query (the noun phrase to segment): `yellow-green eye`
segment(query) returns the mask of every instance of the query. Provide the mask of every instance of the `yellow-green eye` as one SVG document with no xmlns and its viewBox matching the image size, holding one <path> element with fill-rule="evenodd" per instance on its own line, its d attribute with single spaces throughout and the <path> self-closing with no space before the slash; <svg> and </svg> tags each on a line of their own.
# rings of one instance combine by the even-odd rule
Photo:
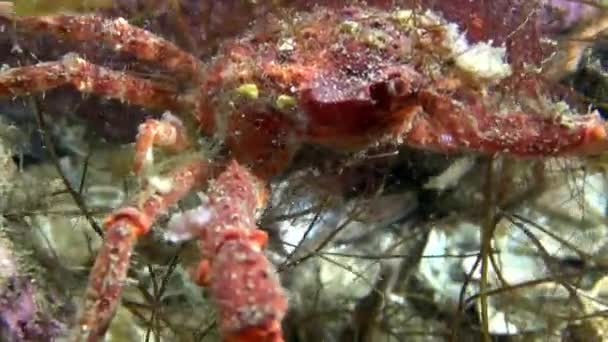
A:
<svg viewBox="0 0 608 342">
<path fill-rule="evenodd" d="M 259 90 L 256 84 L 252 83 L 247 83 L 242 85 L 237 88 L 236 89 L 237 94 L 238 94 L 252 100 L 258 99 L 259 95 Z"/>
<path fill-rule="evenodd" d="M 283 111 L 284 110 L 288 110 L 293 108 L 297 105 L 297 101 L 294 97 L 289 95 L 282 94 L 277 97 L 275 104 L 278 109 Z"/>
</svg>

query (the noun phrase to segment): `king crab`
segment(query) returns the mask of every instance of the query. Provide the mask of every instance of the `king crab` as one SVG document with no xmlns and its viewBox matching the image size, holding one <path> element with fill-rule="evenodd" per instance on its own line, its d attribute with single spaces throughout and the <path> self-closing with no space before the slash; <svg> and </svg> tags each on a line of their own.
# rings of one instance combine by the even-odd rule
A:
<svg viewBox="0 0 608 342">
<path fill-rule="evenodd" d="M 144 180 L 143 190 L 126 205 L 105 219 L 104 243 L 92 268 L 74 339 L 93 341 L 102 338 L 120 300 L 122 285 L 126 279 L 130 256 L 137 239 L 149 231 L 156 218 L 190 192 L 207 186 L 208 200 L 199 207 L 171 219 L 169 228 L 179 236 L 200 238 L 202 259 L 195 274 L 195 282 L 209 287 L 219 313 L 220 330 L 225 341 L 282 341 L 281 321 L 287 310 L 287 300 L 273 266 L 262 253 L 268 236 L 256 226 L 256 215 L 267 204 L 269 180 L 285 171 L 296 152 L 306 145 L 320 145 L 343 152 L 357 151 L 379 144 L 400 144 L 441 152 L 472 151 L 485 154 L 505 153 L 518 157 L 540 158 L 561 155 L 579 155 L 602 152 L 608 145 L 606 126 L 597 113 L 584 115 L 562 114 L 550 100 L 535 98 L 543 105 L 527 106 L 511 99 L 496 84 L 512 72 L 500 56 L 493 65 L 471 72 L 470 63 L 455 55 L 461 54 L 452 27 L 433 13 L 404 10 L 387 11 L 365 6 L 335 11 L 320 7 L 309 12 L 291 13 L 224 45 L 218 55 L 207 65 L 174 44 L 121 19 L 107 19 L 96 15 L 23 17 L 10 18 L 29 30 L 53 32 L 73 41 L 100 40 L 143 61 L 152 62 L 181 78 L 192 80 L 185 89 L 93 64 L 72 53 L 60 60 L 0 71 L 0 95 L 14 98 L 70 84 L 82 93 L 93 93 L 148 108 L 172 111 L 159 119 L 149 119 L 140 125 L 135 146 L 134 172 Z M 194 129 L 223 142 L 224 152 L 217 156 L 197 155 L 166 175 L 171 187 L 156 187 L 146 181 L 152 172 L 153 146 L 163 147 L 177 154 L 196 148 L 191 133 Z M 485 45 L 496 56 L 500 49 Z"/>
</svg>

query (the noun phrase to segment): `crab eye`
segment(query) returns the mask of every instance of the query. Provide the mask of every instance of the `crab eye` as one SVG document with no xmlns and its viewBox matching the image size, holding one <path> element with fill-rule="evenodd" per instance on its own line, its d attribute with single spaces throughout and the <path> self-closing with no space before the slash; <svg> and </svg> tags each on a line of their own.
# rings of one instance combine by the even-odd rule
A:
<svg viewBox="0 0 608 342">
<path fill-rule="evenodd" d="M 392 78 L 387 81 L 387 89 L 389 96 L 394 97 L 402 96 L 406 94 L 407 88 L 405 84 L 401 78 Z"/>
<path fill-rule="evenodd" d="M 375 106 L 382 108 L 386 108 L 390 107 L 391 98 L 392 98 L 391 92 L 389 89 L 390 87 L 387 82 L 381 82 L 370 85 L 369 92 L 370 96 L 373 101 Z"/>
<path fill-rule="evenodd" d="M 376 106 L 383 108 L 390 108 L 395 98 L 400 97 L 407 95 L 408 89 L 407 85 L 399 76 L 393 77 L 383 82 L 377 83 L 370 86 L 370 96 L 374 101 Z"/>
</svg>

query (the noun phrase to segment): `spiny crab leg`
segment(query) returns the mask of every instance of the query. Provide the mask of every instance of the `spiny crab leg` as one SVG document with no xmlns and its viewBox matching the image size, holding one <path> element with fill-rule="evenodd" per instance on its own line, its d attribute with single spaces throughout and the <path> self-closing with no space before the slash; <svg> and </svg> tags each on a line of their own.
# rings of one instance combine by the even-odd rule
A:
<svg viewBox="0 0 608 342">
<path fill-rule="evenodd" d="M 164 147 L 176 152 L 182 151 L 188 147 L 189 143 L 186 130 L 181 120 L 169 112 L 165 112 L 160 120 L 154 119 L 148 119 L 139 126 L 139 132 L 136 138 L 135 154 L 133 170 L 135 174 L 139 175 L 145 168 L 153 163 L 153 147 L 156 146 Z"/>
<path fill-rule="evenodd" d="M 0 96 L 17 96 L 43 92 L 51 89 L 70 84 L 82 93 L 92 93 L 150 108 L 158 108 L 174 110 L 180 108 L 175 90 L 152 81 L 136 77 L 123 72 L 114 71 L 88 62 L 74 54 L 68 54 L 59 61 L 40 63 L 30 66 L 11 68 L 0 72 Z"/>
<path fill-rule="evenodd" d="M 74 340 L 81 341 L 96 341 L 102 338 L 110 323 L 120 299 L 123 285 L 126 279 L 131 254 L 138 237 L 146 234 L 157 217 L 195 188 L 202 186 L 206 181 L 210 171 L 209 163 L 205 161 L 197 161 L 177 169 L 169 175 L 172 185 L 171 189 L 165 192 L 158 192 L 142 191 L 140 198 L 135 198 L 132 205 L 118 210 L 106 219 L 104 225 L 106 232 L 103 245 L 100 250 L 90 274 L 89 283 L 85 293 L 84 304 L 79 315 L 78 326 L 75 332 Z"/>
<path fill-rule="evenodd" d="M 606 124 L 598 113 L 577 116 L 571 115 L 557 115 L 553 117 L 511 111 L 504 113 L 490 113 L 480 104 L 458 104 L 448 96 L 427 91 L 419 93 L 420 112 L 415 114 L 408 130 L 404 135 L 404 144 L 442 152 L 453 152 L 467 150 L 485 153 L 505 153 L 521 157 L 540 157 L 566 155 L 581 155 L 594 154 L 608 150 L 608 136 Z"/>
<path fill-rule="evenodd" d="M 96 15 L 80 15 L 12 16 L 8 10 L 0 11 L 0 16 L 15 21 L 18 27 L 23 27 L 32 32 L 50 32 L 58 35 L 65 39 L 80 41 L 103 41 L 116 50 L 130 54 L 141 60 L 154 62 L 159 64 L 168 70 L 192 77 L 201 73 L 201 62 L 193 55 L 181 49 L 171 42 L 143 29 L 130 25 L 124 18 L 109 19 Z"/>
<path fill-rule="evenodd" d="M 255 213 L 266 206 L 267 198 L 266 185 L 236 162 L 232 162 L 210 185 L 208 192 L 209 201 L 198 208 L 171 219 L 169 226 L 170 232 L 183 238 L 199 236 L 203 260 L 199 265 L 196 277 L 199 284 L 210 287 L 212 297 L 217 307 L 219 325 L 224 341 L 231 342 L 283 342 L 280 323 L 287 309 L 287 301 L 274 267 L 265 256 L 262 250 L 268 238 L 265 232 L 258 229 L 255 224 Z"/>
</svg>

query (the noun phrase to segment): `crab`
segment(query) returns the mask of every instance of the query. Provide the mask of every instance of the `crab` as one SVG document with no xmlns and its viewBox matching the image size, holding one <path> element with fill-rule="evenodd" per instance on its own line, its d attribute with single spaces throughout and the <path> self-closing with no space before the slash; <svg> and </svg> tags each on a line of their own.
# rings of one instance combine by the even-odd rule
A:
<svg viewBox="0 0 608 342">
<path fill-rule="evenodd" d="M 505 49 L 485 43 L 469 46 L 456 26 L 433 12 L 404 9 L 385 10 L 366 5 L 338 10 L 320 7 L 307 11 L 289 11 L 280 19 L 271 19 L 223 45 L 216 57 L 205 63 L 169 41 L 120 19 L 110 19 L 96 15 L 11 16 L 18 26 L 31 31 L 52 32 L 72 41 L 99 40 L 120 51 L 174 73 L 185 85 L 181 87 L 93 64 L 71 52 L 60 60 L 7 69 L 0 72 L 0 97 L 26 96 L 69 84 L 82 93 L 92 93 L 143 107 L 169 111 L 161 119 L 148 119 L 140 125 L 135 144 L 134 173 L 144 180 L 141 192 L 106 218 L 104 242 L 94 263 L 74 334 L 74 340 L 101 340 L 119 303 L 133 248 L 139 237 L 149 232 L 156 219 L 190 192 L 206 189 L 208 199 L 195 208 L 171 218 L 168 229 L 178 236 L 200 239 L 201 260 L 193 278 L 199 285 L 208 286 L 218 311 L 220 331 L 225 341 L 282 341 L 281 321 L 289 306 L 275 269 L 263 252 L 269 236 L 256 225 L 256 218 L 267 204 L 271 179 L 287 171 L 297 152 L 313 144 L 348 154 L 380 145 L 403 145 L 442 153 L 469 152 L 484 154 L 506 154 L 522 158 L 597 154 L 608 148 L 608 138 L 604 121 L 597 113 L 575 114 L 564 104 L 523 92 L 526 102 L 499 85 L 514 74 L 505 58 Z M 176 154 L 195 155 L 164 177 L 164 186 L 154 186 L 153 152 L 156 146 Z M 196 133 L 221 141 L 223 148 L 217 155 L 196 154 Z"/>
</svg>

